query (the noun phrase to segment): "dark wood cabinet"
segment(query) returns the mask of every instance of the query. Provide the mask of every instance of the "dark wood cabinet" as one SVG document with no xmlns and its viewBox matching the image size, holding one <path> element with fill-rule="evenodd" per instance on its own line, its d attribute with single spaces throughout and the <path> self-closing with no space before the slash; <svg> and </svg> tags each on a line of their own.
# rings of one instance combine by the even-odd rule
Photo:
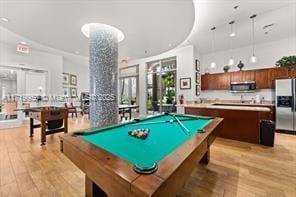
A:
<svg viewBox="0 0 296 197">
<path fill-rule="evenodd" d="M 209 74 L 208 83 L 208 90 L 215 90 L 219 89 L 219 85 L 218 81 L 220 76 L 222 75 L 218 74 Z"/>
<path fill-rule="evenodd" d="M 201 75 L 201 90 L 208 90 L 208 82 L 209 74 L 205 74 Z"/>
<path fill-rule="evenodd" d="M 197 115 L 213 117 L 220 117 L 224 118 L 222 130 L 219 132 L 218 136 L 224 138 L 252 143 L 259 144 L 260 142 L 260 121 L 269 117 L 269 112 L 253 111 L 240 110 L 220 109 L 203 108 L 185 107 L 185 114 Z"/>
<path fill-rule="evenodd" d="M 289 73 L 288 69 L 282 68 L 273 68 L 271 69 L 270 70 L 270 76 L 271 80 L 282 79 L 289 78 Z"/>
<path fill-rule="evenodd" d="M 292 70 L 291 70 L 289 74 L 290 78 L 296 78 L 296 69 Z"/>
<path fill-rule="evenodd" d="M 270 89 L 274 88 L 274 82 L 276 79 L 295 78 L 296 78 L 296 71 L 294 70 L 288 71 L 287 69 L 283 68 L 267 68 L 265 69 L 261 69 L 241 71 L 237 71 L 233 72 L 225 73 L 205 74 L 201 76 L 201 90 L 229 90 L 230 88 L 230 84 L 231 82 L 254 81 L 256 82 L 257 89 Z"/>
<path fill-rule="evenodd" d="M 271 83 L 272 88 L 275 88 L 275 80 L 278 79 L 284 79 L 289 78 L 289 73 L 288 69 L 282 68 L 272 68 L 271 70 L 270 68 L 269 75 L 269 76 Z"/>
<path fill-rule="evenodd" d="M 255 81 L 255 70 L 246 70 L 248 71 L 243 71 L 243 81 Z"/>
<path fill-rule="evenodd" d="M 214 74 L 205 74 L 201 76 L 201 90 L 229 90 L 230 88 L 230 74 L 228 73 L 218 73 Z"/>
<path fill-rule="evenodd" d="M 243 71 L 231 72 L 231 82 L 236 82 L 251 81 L 255 81 L 255 71 L 253 70 L 249 70 L 247 71 Z"/>
<path fill-rule="evenodd" d="M 218 81 L 219 85 L 219 88 L 222 90 L 230 90 L 230 73 L 222 73 Z"/>
<path fill-rule="evenodd" d="M 236 72 L 231 72 L 230 75 L 230 82 L 239 82 L 243 81 L 243 71 L 238 71 Z"/>
<path fill-rule="evenodd" d="M 272 88 L 272 81 L 270 79 L 270 69 L 258 69 L 260 70 L 256 70 L 255 73 L 256 88 L 259 89 L 268 89 Z"/>
</svg>

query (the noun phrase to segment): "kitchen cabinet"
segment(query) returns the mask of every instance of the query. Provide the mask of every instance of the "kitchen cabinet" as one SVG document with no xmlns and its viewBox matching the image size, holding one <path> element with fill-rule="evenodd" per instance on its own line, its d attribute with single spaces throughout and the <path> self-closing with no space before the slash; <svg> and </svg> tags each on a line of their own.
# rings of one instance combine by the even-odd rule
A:
<svg viewBox="0 0 296 197">
<path fill-rule="evenodd" d="M 288 69 L 282 68 L 277 68 L 279 67 L 270 69 L 269 73 L 269 77 L 272 85 L 273 90 L 275 87 L 275 80 L 278 79 L 285 79 L 289 78 L 289 73 Z"/>
<path fill-rule="evenodd" d="M 219 79 L 218 78 L 219 88 L 221 90 L 230 90 L 230 73 L 225 73 L 221 74 L 221 75 Z"/>
<path fill-rule="evenodd" d="M 255 70 L 246 70 L 248 71 L 243 71 L 243 81 L 255 81 Z"/>
<path fill-rule="evenodd" d="M 250 70 L 246 71 L 241 71 L 235 72 L 231 72 L 231 82 L 236 82 L 251 81 L 255 81 L 255 71 L 253 70 Z"/>
<path fill-rule="evenodd" d="M 294 70 L 291 70 L 289 74 L 290 78 L 296 78 L 296 69 L 292 69 Z"/>
<path fill-rule="evenodd" d="M 208 86 L 208 90 L 215 90 L 219 89 L 219 81 L 222 76 L 220 75 L 222 74 L 209 74 L 208 77 L 207 81 L 208 83 L 207 88 Z"/>
<path fill-rule="evenodd" d="M 260 70 L 256 70 L 255 73 L 256 88 L 259 89 L 268 89 L 272 88 L 272 81 L 270 79 L 270 69 L 258 69 Z"/>
<path fill-rule="evenodd" d="M 205 74 L 201 75 L 201 90 L 208 90 L 208 82 L 209 74 Z"/>
<path fill-rule="evenodd" d="M 224 118 L 223 124 L 223 128 L 218 134 L 219 137 L 251 143 L 258 144 L 260 143 L 260 121 L 269 118 L 269 112 L 261 111 L 234 110 L 221 108 L 219 109 L 209 108 L 205 108 L 185 107 L 185 114 L 205 116 L 214 117 L 219 117 Z"/>
<path fill-rule="evenodd" d="M 213 74 L 206 74 L 201 76 L 201 90 L 229 90 L 230 88 L 230 74 L 228 73 L 217 73 Z"/>
<path fill-rule="evenodd" d="M 295 78 L 296 78 L 296 71 L 294 70 L 288 71 L 287 69 L 283 68 L 279 68 L 275 67 L 277 68 L 271 68 L 251 70 L 242 71 L 238 71 L 225 73 L 205 74 L 201 76 L 201 90 L 229 90 L 230 88 L 230 84 L 231 82 L 254 81 L 256 82 L 257 89 L 270 89 L 274 88 L 274 82 L 276 79 Z"/>
<path fill-rule="evenodd" d="M 270 73 L 271 77 L 270 75 L 271 80 L 282 79 L 283 79 L 289 78 L 289 73 L 288 69 L 282 68 L 272 68 L 271 70 L 270 68 Z"/>
<path fill-rule="evenodd" d="M 236 72 L 231 72 L 230 77 L 230 81 L 233 82 L 239 82 L 243 81 L 243 71 L 240 71 Z"/>
<path fill-rule="evenodd" d="M 221 78 L 221 75 L 217 74 L 210 74 L 208 78 L 208 89 L 211 90 L 215 90 L 219 89 L 219 85 L 218 80 L 220 76 Z"/>
</svg>

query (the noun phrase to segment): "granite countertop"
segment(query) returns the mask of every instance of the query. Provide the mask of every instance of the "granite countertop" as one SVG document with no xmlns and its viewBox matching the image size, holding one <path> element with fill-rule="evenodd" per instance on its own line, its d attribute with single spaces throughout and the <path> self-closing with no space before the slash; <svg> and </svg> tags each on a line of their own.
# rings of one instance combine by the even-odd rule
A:
<svg viewBox="0 0 296 197">
<path fill-rule="evenodd" d="M 227 105 L 242 106 L 261 106 L 265 107 L 263 106 L 274 107 L 275 105 L 275 104 L 271 102 L 258 103 L 244 102 L 245 103 L 237 102 L 223 102 L 225 101 L 221 102 L 212 103 L 210 104 Z"/>
<path fill-rule="evenodd" d="M 234 110 L 254 111 L 269 112 L 270 112 L 270 108 L 266 107 L 265 108 L 263 103 L 262 105 L 263 105 L 262 107 L 254 106 L 241 106 L 245 104 L 242 104 L 224 103 L 219 103 L 218 105 L 214 103 L 207 103 L 197 104 L 191 103 L 193 104 L 188 104 L 176 105 L 179 107 L 186 107 L 197 108 L 214 109 Z M 253 105 L 247 103 L 244 105 Z M 256 105 L 258 104 L 253 104 Z"/>
</svg>

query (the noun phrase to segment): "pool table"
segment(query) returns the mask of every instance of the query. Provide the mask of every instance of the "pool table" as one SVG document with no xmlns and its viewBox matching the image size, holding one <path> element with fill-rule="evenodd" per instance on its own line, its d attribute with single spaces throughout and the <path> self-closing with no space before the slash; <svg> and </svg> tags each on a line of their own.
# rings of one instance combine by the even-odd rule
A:
<svg viewBox="0 0 296 197">
<path fill-rule="evenodd" d="M 210 157 L 210 147 L 223 125 L 223 119 L 219 118 L 204 117 L 176 114 L 161 114 L 114 125 L 85 130 L 67 134 L 60 135 L 61 147 L 61 151 L 76 165 L 86 174 L 86 196 L 174 196 L 183 185 L 198 162 L 208 164 Z M 151 131 L 146 139 L 139 139 L 129 135 L 128 131 L 141 128 L 147 128 Z M 157 163 L 158 169 L 154 172 L 148 175 L 139 173 L 134 170 L 134 165 L 145 167 L 151 166 L 153 163 Z"/>
</svg>

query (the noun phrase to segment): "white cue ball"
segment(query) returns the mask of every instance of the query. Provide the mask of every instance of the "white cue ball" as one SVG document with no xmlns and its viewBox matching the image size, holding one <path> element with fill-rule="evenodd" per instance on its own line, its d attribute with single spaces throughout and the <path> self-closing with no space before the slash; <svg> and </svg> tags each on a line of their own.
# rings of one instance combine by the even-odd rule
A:
<svg viewBox="0 0 296 197">
<path fill-rule="evenodd" d="M 170 119 L 170 123 L 173 123 L 175 121 L 171 120 Z"/>
</svg>

